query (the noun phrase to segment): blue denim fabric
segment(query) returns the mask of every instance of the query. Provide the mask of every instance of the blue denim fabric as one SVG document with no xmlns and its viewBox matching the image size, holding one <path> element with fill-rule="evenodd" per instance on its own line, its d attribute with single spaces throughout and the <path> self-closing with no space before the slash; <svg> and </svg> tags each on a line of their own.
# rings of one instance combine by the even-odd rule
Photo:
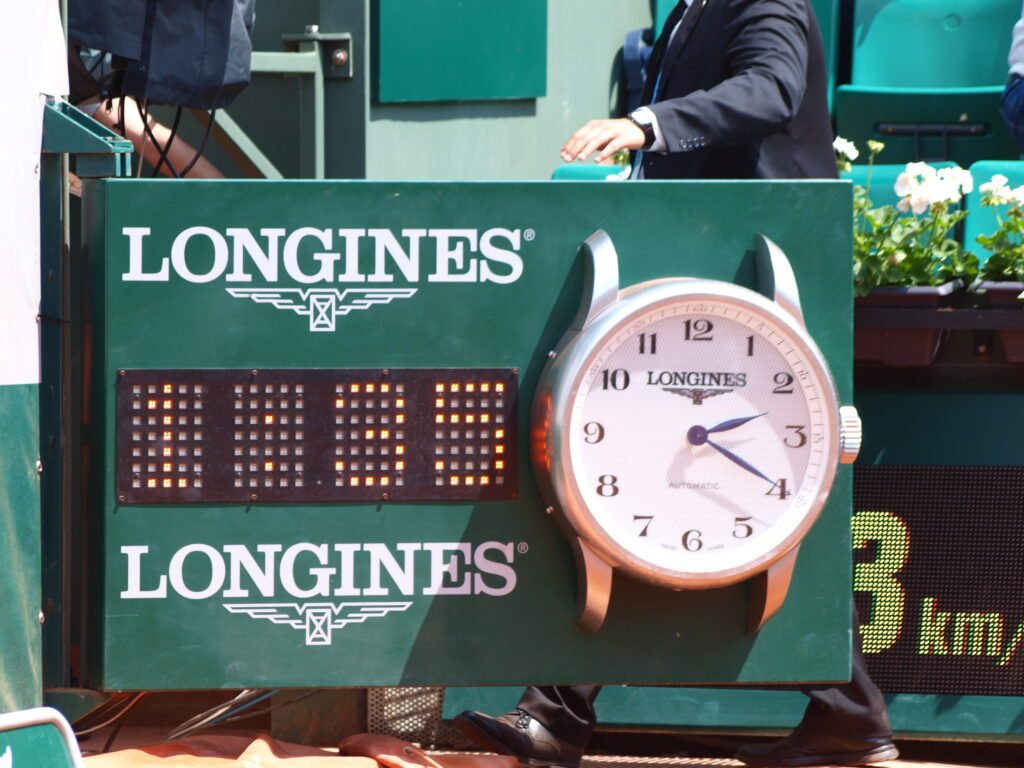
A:
<svg viewBox="0 0 1024 768">
<path fill-rule="evenodd" d="M 1007 84 L 1001 99 L 1001 114 L 1011 134 L 1019 146 L 1024 150 L 1024 84 L 1024 79 L 1017 75 L 1013 75 Z"/>
</svg>

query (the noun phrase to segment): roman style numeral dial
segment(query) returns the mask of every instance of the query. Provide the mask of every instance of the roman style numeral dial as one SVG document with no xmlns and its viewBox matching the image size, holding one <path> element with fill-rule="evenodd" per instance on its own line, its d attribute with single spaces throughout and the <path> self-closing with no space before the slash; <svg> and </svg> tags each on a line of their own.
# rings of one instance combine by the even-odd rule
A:
<svg viewBox="0 0 1024 768">
<path fill-rule="evenodd" d="M 608 236 L 597 232 L 583 247 L 590 266 L 584 306 L 542 375 L 534 411 L 534 464 L 552 507 L 578 536 L 575 547 L 588 585 L 579 619 L 591 630 L 600 625 L 607 607 L 611 567 L 663 587 L 711 589 L 760 575 L 775 593 L 752 611 L 751 628 L 759 627 L 781 603 L 800 541 L 825 503 L 839 461 L 840 415 L 833 380 L 822 355 L 804 328 L 791 270 L 780 250 L 766 239 L 759 243 L 759 269 L 774 276 L 772 298 L 730 283 L 686 278 L 660 280 L 617 291 L 617 261 Z"/>
</svg>

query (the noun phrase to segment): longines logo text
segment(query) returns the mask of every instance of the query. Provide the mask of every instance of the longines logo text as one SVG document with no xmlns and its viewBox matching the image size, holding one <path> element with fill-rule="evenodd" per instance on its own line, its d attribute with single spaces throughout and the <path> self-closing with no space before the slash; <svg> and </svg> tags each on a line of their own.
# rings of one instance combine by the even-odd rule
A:
<svg viewBox="0 0 1024 768">
<path fill-rule="evenodd" d="M 665 391 L 689 398 L 696 405 L 701 405 L 707 398 L 730 392 L 746 385 L 746 373 L 681 371 L 648 371 L 646 385 L 651 386 L 659 386 Z"/>
<path fill-rule="evenodd" d="M 222 231 L 202 225 L 183 229 L 173 240 L 169 253 L 153 253 L 145 247 L 150 227 L 122 227 L 129 244 L 128 270 L 121 275 L 124 282 L 169 282 L 172 274 L 192 284 L 220 281 L 234 285 L 225 289 L 234 298 L 247 298 L 308 317 L 310 331 L 335 331 L 336 316 L 415 295 L 417 288 L 391 285 L 397 283 L 515 283 L 523 273 L 522 245 L 537 236 L 532 229 L 491 228 L 484 230 L 463 228 L 431 229 L 370 229 L 301 227 L 290 230 L 282 228 L 226 228 Z M 248 287 L 256 279 L 266 285 Z"/>
<path fill-rule="evenodd" d="M 170 592 L 190 600 L 222 599 L 225 610 L 305 630 L 307 645 L 330 644 L 333 630 L 410 608 L 414 602 L 394 598 L 421 595 L 507 595 L 515 589 L 517 578 L 513 565 L 515 553 L 528 551 L 526 543 L 487 541 L 475 545 L 467 542 L 400 543 L 392 546 L 381 543 L 298 543 L 286 548 L 279 544 L 229 544 L 216 548 L 202 543 L 183 546 L 166 559 L 150 554 L 149 545 L 122 546 L 120 550 L 126 559 L 126 588 L 120 592 L 121 599 L 167 599 Z M 352 600 L 361 597 L 382 597 L 382 601 Z M 233 602 L 259 596 L 260 602 Z"/>
<path fill-rule="evenodd" d="M 647 371 L 647 385 L 666 386 L 672 385 L 676 386 L 683 385 L 687 386 L 714 387 L 722 386 L 727 387 L 744 387 L 746 383 L 746 373 L 679 371 Z"/>
</svg>

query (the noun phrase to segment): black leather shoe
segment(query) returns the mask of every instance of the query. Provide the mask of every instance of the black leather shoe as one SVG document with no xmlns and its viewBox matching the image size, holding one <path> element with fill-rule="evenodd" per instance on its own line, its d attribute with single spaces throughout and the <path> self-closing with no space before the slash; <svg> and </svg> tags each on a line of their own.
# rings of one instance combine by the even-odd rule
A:
<svg viewBox="0 0 1024 768">
<path fill-rule="evenodd" d="M 750 766 L 759 766 L 767 768 L 779 768 L 840 765 L 845 766 L 865 765 L 895 759 L 900 755 L 890 738 L 855 738 L 836 736 L 814 735 L 802 732 L 799 728 L 782 740 L 765 744 L 748 744 L 740 748 L 735 755 L 736 759 Z"/>
<path fill-rule="evenodd" d="M 457 728 L 472 741 L 487 750 L 516 757 L 523 764 L 529 766 L 555 766 L 559 768 L 578 768 L 584 747 L 575 745 L 556 736 L 527 712 L 517 709 L 497 718 L 475 711 L 466 711 L 457 716 L 454 721 Z"/>
</svg>

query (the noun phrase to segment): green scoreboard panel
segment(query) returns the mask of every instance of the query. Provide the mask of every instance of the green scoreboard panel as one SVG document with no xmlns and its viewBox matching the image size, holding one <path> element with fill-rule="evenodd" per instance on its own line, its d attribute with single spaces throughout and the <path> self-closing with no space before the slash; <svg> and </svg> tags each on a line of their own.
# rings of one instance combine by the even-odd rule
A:
<svg viewBox="0 0 1024 768">
<path fill-rule="evenodd" d="M 749 584 L 704 591 L 672 591 L 615 576 L 607 621 L 592 634 L 576 625 L 576 576 L 570 547 L 546 513 L 530 465 L 530 409 L 538 375 L 577 311 L 584 281 L 579 244 L 602 228 L 616 245 L 622 287 L 666 276 L 697 276 L 757 287 L 753 249 L 759 232 L 781 246 L 796 272 L 808 328 L 829 360 L 843 404 L 851 401 L 850 187 L 842 182 L 460 183 L 172 181 L 110 180 L 86 190 L 84 255 L 88 261 L 91 324 L 89 389 L 88 626 L 84 682 L 101 689 L 568 683 L 739 683 L 843 680 L 849 672 L 851 471 L 841 467 L 829 504 L 803 544 L 789 595 L 780 613 L 755 635 L 745 632 Z"/>
</svg>

